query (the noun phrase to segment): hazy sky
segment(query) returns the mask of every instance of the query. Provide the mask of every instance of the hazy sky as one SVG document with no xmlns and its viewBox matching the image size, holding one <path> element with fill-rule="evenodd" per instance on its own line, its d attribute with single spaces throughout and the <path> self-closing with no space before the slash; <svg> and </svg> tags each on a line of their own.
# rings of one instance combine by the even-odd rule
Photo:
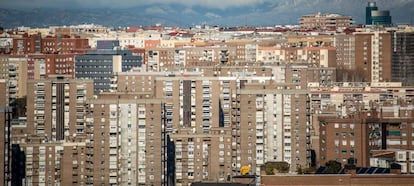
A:
<svg viewBox="0 0 414 186">
<path fill-rule="evenodd" d="M 337 13 L 352 16 L 357 23 L 363 23 L 365 12 L 365 7 L 370 0 L 0 0 L 0 8 L 15 9 L 50 8 L 71 9 L 89 9 L 108 8 L 113 10 L 137 8 L 135 10 L 151 15 L 171 16 L 183 21 L 187 20 L 221 24 L 226 23 L 245 22 L 246 24 L 257 23 L 277 23 L 278 21 L 282 23 L 297 23 L 301 15 L 309 14 L 318 12 L 327 13 Z M 412 23 L 414 20 L 414 0 L 377 0 L 377 5 L 380 10 L 390 10 L 394 23 Z"/>
<path fill-rule="evenodd" d="M 240 7 L 255 7 L 259 8 L 263 6 L 267 6 L 281 8 L 292 8 L 311 7 L 316 10 L 320 6 L 324 7 L 329 6 L 333 9 L 337 9 L 339 5 L 349 4 L 346 6 L 351 6 L 356 8 L 360 8 L 365 6 L 369 0 L 0 0 L 3 8 L 38 8 L 42 7 L 77 8 L 127 8 L 136 6 L 151 5 L 182 5 L 190 8 L 197 7 L 201 7 L 215 9 L 230 9 Z M 409 4 L 413 5 L 414 0 L 377 0 L 378 5 L 382 6 L 385 8 L 402 7 Z"/>
</svg>

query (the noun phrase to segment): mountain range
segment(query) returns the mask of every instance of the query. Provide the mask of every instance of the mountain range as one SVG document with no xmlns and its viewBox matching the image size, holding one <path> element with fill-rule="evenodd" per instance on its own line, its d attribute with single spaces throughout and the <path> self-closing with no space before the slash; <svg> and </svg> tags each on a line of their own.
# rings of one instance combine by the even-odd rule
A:
<svg viewBox="0 0 414 186">
<path fill-rule="evenodd" d="M 118 27 L 148 25 L 153 25 L 157 23 L 167 26 L 174 26 L 189 27 L 194 25 L 203 24 L 225 26 L 268 26 L 290 24 L 298 24 L 301 15 L 314 14 L 318 12 L 325 13 L 333 13 L 350 16 L 354 18 L 355 24 L 363 24 L 367 2 L 362 0 L 315 0 L 311 1 L 307 0 L 244 0 L 245 4 L 233 5 L 229 4 L 228 1 L 223 0 L 222 7 L 218 4 L 194 4 L 172 3 L 176 0 L 155 0 L 154 3 L 137 4 L 132 3 L 131 6 L 118 6 L 101 3 L 94 6 L 85 7 L 85 5 L 79 3 L 75 3 L 71 6 L 69 0 L 62 0 L 62 5 L 57 4 L 46 6 L 23 7 L 4 2 L 4 8 L 0 8 L 0 27 L 11 28 L 19 26 L 42 27 L 57 25 L 73 25 L 87 23 L 92 23 L 107 26 Z M 380 10 L 390 10 L 394 23 L 407 23 L 412 24 L 414 20 L 414 0 L 378 0 L 377 5 Z M 235 0 L 234 3 L 238 2 L 242 3 L 243 0 Z M 129 0 L 122 0 L 121 3 Z M 89 4 L 94 0 L 89 0 Z M 23 0 L 14 0 L 18 2 Z M 110 1 L 115 3 L 118 1 Z"/>
</svg>

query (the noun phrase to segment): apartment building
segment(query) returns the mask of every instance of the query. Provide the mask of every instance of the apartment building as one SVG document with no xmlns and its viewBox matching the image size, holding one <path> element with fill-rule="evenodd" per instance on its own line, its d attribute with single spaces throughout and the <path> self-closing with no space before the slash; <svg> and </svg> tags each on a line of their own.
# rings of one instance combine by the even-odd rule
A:
<svg viewBox="0 0 414 186">
<path fill-rule="evenodd" d="M 220 64 L 227 64 L 232 63 L 236 61 L 236 49 L 237 48 L 224 45 L 216 45 L 212 47 L 202 48 L 192 48 L 188 49 L 186 65 L 189 66 L 203 66 L 210 65 L 212 66 Z"/>
<path fill-rule="evenodd" d="M 30 54 L 26 56 L 28 56 L 27 66 L 28 79 L 42 79 L 47 77 L 50 75 L 70 75 L 73 79 L 75 75 L 75 54 Z"/>
<path fill-rule="evenodd" d="M 147 48 L 145 54 L 146 52 L 145 59 L 145 63 L 148 71 L 152 71 L 156 72 L 161 71 L 174 71 L 177 65 L 174 60 L 175 60 L 176 52 L 177 50 L 173 48 Z"/>
<path fill-rule="evenodd" d="M 80 31 L 74 33 L 78 33 L 79 35 L 84 34 L 84 36 L 84 37 L 88 39 L 90 47 L 93 48 L 97 48 L 97 42 L 100 40 L 118 40 L 119 42 L 119 46 L 123 48 L 133 47 L 138 48 L 142 48 L 155 47 L 160 44 L 161 40 L 163 34 L 155 32 L 139 30 L 132 32 L 131 30 L 131 32 L 127 30 L 126 32 L 121 31 L 113 32 L 109 32 L 105 31 L 105 32 L 96 33 L 93 35 L 85 35 L 86 34 L 90 32 L 84 32 Z M 153 44 L 148 44 L 151 43 Z"/>
<path fill-rule="evenodd" d="M 160 39 L 146 39 L 148 40 L 144 40 L 144 48 L 155 48 L 160 47 L 161 41 Z"/>
<path fill-rule="evenodd" d="M 225 65 L 214 67 L 205 66 L 183 68 L 176 72 L 128 72 L 118 73 L 114 81 L 114 91 L 137 95 L 137 99 L 144 97 L 150 98 L 154 96 L 161 99 L 165 99 L 165 129 L 174 143 L 175 165 L 174 179 L 177 185 L 186 185 L 195 181 L 213 181 L 226 182 L 234 175 L 239 175 L 241 166 L 251 166 L 251 174 L 259 174 L 261 166 L 268 161 L 286 161 L 291 164 L 291 171 L 295 172 L 298 168 L 304 168 L 310 166 L 310 138 L 308 133 L 310 125 L 308 121 L 310 116 L 307 101 L 307 74 L 311 74 L 315 80 L 323 76 L 328 77 L 326 72 L 330 71 L 329 81 L 334 81 L 335 76 L 331 68 L 271 66 L 266 67 L 250 64 L 246 66 L 229 66 Z"/>
<path fill-rule="evenodd" d="M 10 164 L 11 160 L 11 156 L 10 152 L 11 146 L 10 136 L 9 134 L 10 130 L 9 123 L 11 119 L 10 115 L 8 115 L 8 104 L 9 100 L 8 95 L 8 91 L 7 80 L 3 79 L 0 79 L 0 92 L 1 90 L 0 99 L 0 122 L 1 126 L 0 130 L 0 134 L 2 137 L 0 139 L 0 148 L 5 150 L 1 153 L 0 154 L 0 183 L 4 185 L 6 185 L 10 183 L 11 177 L 11 168 Z"/>
<path fill-rule="evenodd" d="M 39 53 L 42 51 L 41 48 L 41 34 L 39 33 L 31 35 L 29 35 L 26 33 L 16 38 L 13 38 L 13 54 L 22 54 L 35 53 Z"/>
<path fill-rule="evenodd" d="M 333 47 L 281 47 L 275 46 L 277 47 L 259 47 L 257 53 L 256 59 L 258 62 L 287 64 L 292 63 L 306 63 L 318 66 L 329 67 L 336 67 L 336 49 Z"/>
<path fill-rule="evenodd" d="M 236 163 L 231 160 L 236 157 L 236 153 L 231 156 L 232 150 L 232 141 L 230 115 L 229 111 L 230 107 L 230 82 L 221 82 L 218 78 L 204 77 L 200 77 L 201 73 L 196 73 L 171 76 L 156 77 L 156 87 L 163 87 L 165 88 L 156 90 L 156 96 L 166 98 L 165 106 L 166 118 L 166 131 L 171 133 L 171 138 L 174 142 L 175 146 L 175 176 L 176 184 L 181 185 L 186 185 L 194 181 L 213 180 L 223 182 L 236 171 Z"/>
<path fill-rule="evenodd" d="M 61 35 L 59 34 L 55 36 L 47 36 L 42 38 L 41 42 L 42 50 L 41 50 L 43 54 L 52 53 L 58 53 L 62 54 L 75 53 L 83 53 L 90 48 L 89 46 L 88 39 L 82 38 L 79 37 L 81 36 L 71 35 Z"/>
<path fill-rule="evenodd" d="M 13 38 L 10 35 L 6 34 L 3 33 L 1 38 L 0 39 L 0 54 L 10 54 L 12 51 Z"/>
<path fill-rule="evenodd" d="M 389 82 L 392 80 L 391 75 L 391 57 L 392 55 L 391 34 L 387 32 L 381 31 L 367 31 L 365 32 L 355 32 L 355 61 L 356 73 L 363 78 L 362 81 L 369 82 Z"/>
<path fill-rule="evenodd" d="M 14 138 L 15 142 L 25 154 L 25 173 L 24 184 L 32 185 L 53 184 L 84 184 L 82 175 L 84 162 L 84 154 L 86 133 L 85 132 L 85 101 L 93 96 L 93 82 L 86 80 L 74 80 L 67 76 L 56 76 L 41 80 L 29 80 L 27 87 L 27 124 L 18 128 L 14 128 L 16 133 L 20 131 L 25 131 L 26 135 L 20 137 Z"/>
<path fill-rule="evenodd" d="M 321 85 L 330 85 L 335 83 L 336 82 L 336 68 L 332 67 L 318 67 L 310 66 L 307 64 L 301 64 L 299 63 L 295 65 L 289 65 L 283 66 L 283 68 L 285 72 L 285 82 L 287 83 L 291 83 L 295 84 L 297 90 L 298 89 L 305 89 L 308 87 L 308 83 L 311 83 Z"/>
<path fill-rule="evenodd" d="M 226 44 L 227 46 L 236 48 L 235 54 L 235 58 L 234 60 L 238 62 L 254 62 L 256 58 L 256 52 L 257 44 L 255 41 L 251 40 L 228 40 Z"/>
<path fill-rule="evenodd" d="M 73 34 L 104 34 L 109 32 L 109 28 L 100 25 L 90 24 L 81 24 L 79 25 L 75 25 L 67 27 L 67 26 L 62 27 L 60 26 L 55 27 L 51 27 L 53 33 L 54 32 L 56 34 L 63 34 L 61 35 L 68 34 L 66 35 Z"/>
<path fill-rule="evenodd" d="M 305 168 L 310 165 L 310 154 L 308 147 L 309 142 L 307 131 L 310 124 L 308 121 L 306 89 L 297 89 L 296 85 L 281 84 L 277 84 L 273 86 L 266 84 L 266 88 L 261 90 L 256 86 L 252 86 L 246 85 L 246 88 L 241 90 L 243 97 L 247 100 L 247 104 L 253 103 L 253 107 L 245 104 L 246 107 L 241 107 L 241 120 L 249 123 L 255 121 L 256 125 L 253 130 L 247 130 L 247 140 L 244 136 L 241 143 L 255 146 L 257 150 L 253 154 L 257 159 L 252 161 L 256 164 L 255 171 L 257 175 L 260 171 L 260 167 L 264 165 L 267 161 L 284 161 L 290 164 L 290 171 L 294 172 L 301 167 Z M 247 152 L 245 162 L 249 162 L 249 149 Z M 249 137 L 253 137 L 253 143 L 249 141 Z M 243 95 L 244 92 L 249 92 L 251 94 Z M 245 149 L 241 148 L 242 154 Z"/>
<path fill-rule="evenodd" d="M 5 79 L 7 82 L 9 93 L 8 91 L 9 103 L 10 103 L 17 98 L 22 98 L 27 95 L 26 94 L 27 69 L 27 59 L 26 57 L 12 56 L 1 56 L 0 59 L 0 79 Z"/>
<path fill-rule="evenodd" d="M 333 36 L 323 35 L 303 36 L 292 34 L 287 33 L 285 36 L 286 37 L 285 41 L 281 43 L 282 45 L 290 47 L 325 47 L 334 46 L 334 43 L 332 37 Z"/>
<path fill-rule="evenodd" d="M 26 143 L 23 143 L 19 145 L 25 156 L 24 163 L 26 164 L 19 169 L 25 169 L 25 176 L 22 185 L 84 185 L 85 183 L 83 176 L 83 166 L 85 162 L 84 156 L 85 152 L 85 142 L 76 141 L 70 142 L 47 141 L 46 137 L 36 136 L 29 136 Z"/>
<path fill-rule="evenodd" d="M 340 33 L 342 34 L 337 34 L 333 36 L 334 41 L 334 45 L 336 48 L 336 54 L 337 66 L 336 66 L 338 74 L 337 78 L 338 82 L 357 82 L 362 81 L 362 77 L 358 76 L 356 72 L 355 59 L 355 35 L 347 33 Z"/>
<path fill-rule="evenodd" d="M 319 29 L 330 30 L 343 29 L 352 26 L 353 22 L 353 21 L 352 17 L 335 14 L 321 14 L 320 12 L 312 15 L 306 15 L 302 16 L 300 20 L 300 24 L 302 28 Z"/>
<path fill-rule="evenodd" d="M 120 46 L 118 41 L 101 41 L 99 45 L 97 50 L 89 50 L 86 54 L 75 56 L 75 77 L 78 79 L 89 79 L 93 80 L 94 84 L 95 93 L 106 92 L 110 90 L 111 78 L 115 72 L 124 72 L 136 67 L 140 67 L 142 63 L 142 57 L 133 55 L 130 50 L 122 50 L 116 49 Z"/>
<path fill-rule="evenodd" d="M 414 32 L 393 32 L 391 36 L 392 52 L 392 67 L 391 65 L 392 71 L 392 81 L 402 82 L 404 86 L 412 86 L 414 85 L 413 68 L 411 61 L 414 59 L 414 49 L 410 46 L 414 46 Z"/>
<path fill-rule="evenodd" d="M 2 78 L 6 78 L 7 75 L 9 80 L 13 80 L 13 84 L 17 86 L 15 91 L 18 98 L 26 94 L 25 87 L 26 87 L 25 83 L 27 79 L 42 79 L 46 78 L 50 75 L 70 75 L 73 79 L 74 75 L 74 66 L 75 54 L 28 54 L 26 55 L 5 55 L 0 57 L 1 68 Z"/>
<path fill-rule="evenodd" d="M 85 156 L 86 156 L 84 177 L 87 185 L 166 185 L 167 181 L 167 156 L 166 147 L 167 139 L 165 131 L 164 104 L 162 99 L 144 98 L 138 98 L 137 94 L 119 93 L 107 93 L 101 95 L 96 99 L 88 100 L 88 109 L 86 119 L 86 130 L 87 136 Z"/>
<path fill-rule="evenodd" d="M 358 115 L 353 116 L 349 118 L 340 118 L 340 119 L 335 116 L 326 116 L 322 115 L 317 118 L 320 122 L 319 126 L 320 146 L 319 152 L 317 152 L 318 156 L 318 165 L 323 165 L 330 160 L 334 160 L 343 164 L 347 163 L 348 159 L 353 158 L 355 161 L 356 166 L 369 166 L 369 151 L 368 145 L 369 140 L 367 139 L 368 129 L 368 125 L 362 121 L 366 118 L 360 115 L 366 114 L 369 115 L 369 113 L 358 113 Z"/>
<path fill-rule="evenodd" d="M 63 54 L 83 52 L 85 50 L 89 49 L 88 39 L 81 38 L 78 36 L 63 35 L 51 36 L 42 36 L 40 32 L 32 35 L 26 34 L 20 35 L 19 37 L 13 38 L 13 54 L 21 54 L 42 53 L 46 54 L 49 53 L 56 54 L 58 53 Z"/>
<path fill-rule="evenodd" d="M 311 88 L 310 96 L 314 130 L 312 144 L 317 153 L 318 160 L 318 164 L 321 165 L 330 160 L 336 160 L 340 162 L 346 162 L 350 158 L 356 158 L 356 166 L 369 166 L 373 151 L 398 151 L 411 150 L 411 129 L 410 125 L 412 118 L 412 107 L 410 103 L 413 95 L 411 87 L 401 87 L 401 83 L 343 83 L 335 86 L 327 87 L 319 87 Z"/>
<path fill-rule="evenodd" d="M 84 113 L 84 102 L 93 95 L 92 87 L 92 81 L 88 80 L 74 80 L 67 76 L 55 76 L 44 80 L 29 80 L 27 87 L 27 123 L 28 131 L 33 135 L 38 135 L 47 137 L 51 141 L 65 141 L 70 135 L 78 133 L 84 133 L 85 128 L 83 115 Z"/>
</svg>

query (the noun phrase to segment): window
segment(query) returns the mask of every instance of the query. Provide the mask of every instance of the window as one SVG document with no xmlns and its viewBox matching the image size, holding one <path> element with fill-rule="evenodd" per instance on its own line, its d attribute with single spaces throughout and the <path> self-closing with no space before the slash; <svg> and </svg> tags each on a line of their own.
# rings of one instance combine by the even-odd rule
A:
<svg viewBox="0 0 414 186">
<path fill-rule="evenodd" d="M 291 146 L 291 144 L 289 143 L 284 143 L 285 146 Z"/>
<path fill-rule="evenodd" d="M 397 161 L 405 161 L 406 157 L 405 159 L 405 152 L 398 152 Z"/>
</svg>

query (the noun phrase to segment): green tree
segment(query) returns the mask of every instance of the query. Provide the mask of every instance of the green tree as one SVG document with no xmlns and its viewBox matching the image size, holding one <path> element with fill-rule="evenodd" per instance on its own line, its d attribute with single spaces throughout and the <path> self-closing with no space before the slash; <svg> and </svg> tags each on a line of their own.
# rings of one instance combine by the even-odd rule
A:
<svg viewBox="0 0 414 186">
<path fill-rule="evenodd" d="M 274 167 L 272 163 L 266 163 L 265 165 L 265 169 L 266 175 L 274 175 Z"/>
<path fill-rule="evenodd" d="M 285 173 L 289 172 L 289 168 L 290 168 L 288 163 L 286 162 L 279 162 L 281 163 L 277 163 L 275 167 L 275 169 L 276 169 L 281 173 Z"/>
<path fill-rule="evenodd" d="M 326 171 L 326 173 L 331 173 L 333 174 L 338 173 L 338 172 L 341 168 L 342 166 L 340 165 L 342 164 L 334 160 L 329 160 L 331 161 L 326 162 L 326 164 L 325 164 L 327 168 Z"/>
<path fill-rule="evenodd" d="M 303 171 L 304 174 L 314 174 L 316 170 L 316 167 L 307 167 L 309 168 L 305 168 Z"/>
<path fill-rule="evenodd" d="M 304 172 L 302 168 L 300 167 L 298 167 L 296 171 L 298 175 L 299 174 L 304 174 Z"/>
</svg>

